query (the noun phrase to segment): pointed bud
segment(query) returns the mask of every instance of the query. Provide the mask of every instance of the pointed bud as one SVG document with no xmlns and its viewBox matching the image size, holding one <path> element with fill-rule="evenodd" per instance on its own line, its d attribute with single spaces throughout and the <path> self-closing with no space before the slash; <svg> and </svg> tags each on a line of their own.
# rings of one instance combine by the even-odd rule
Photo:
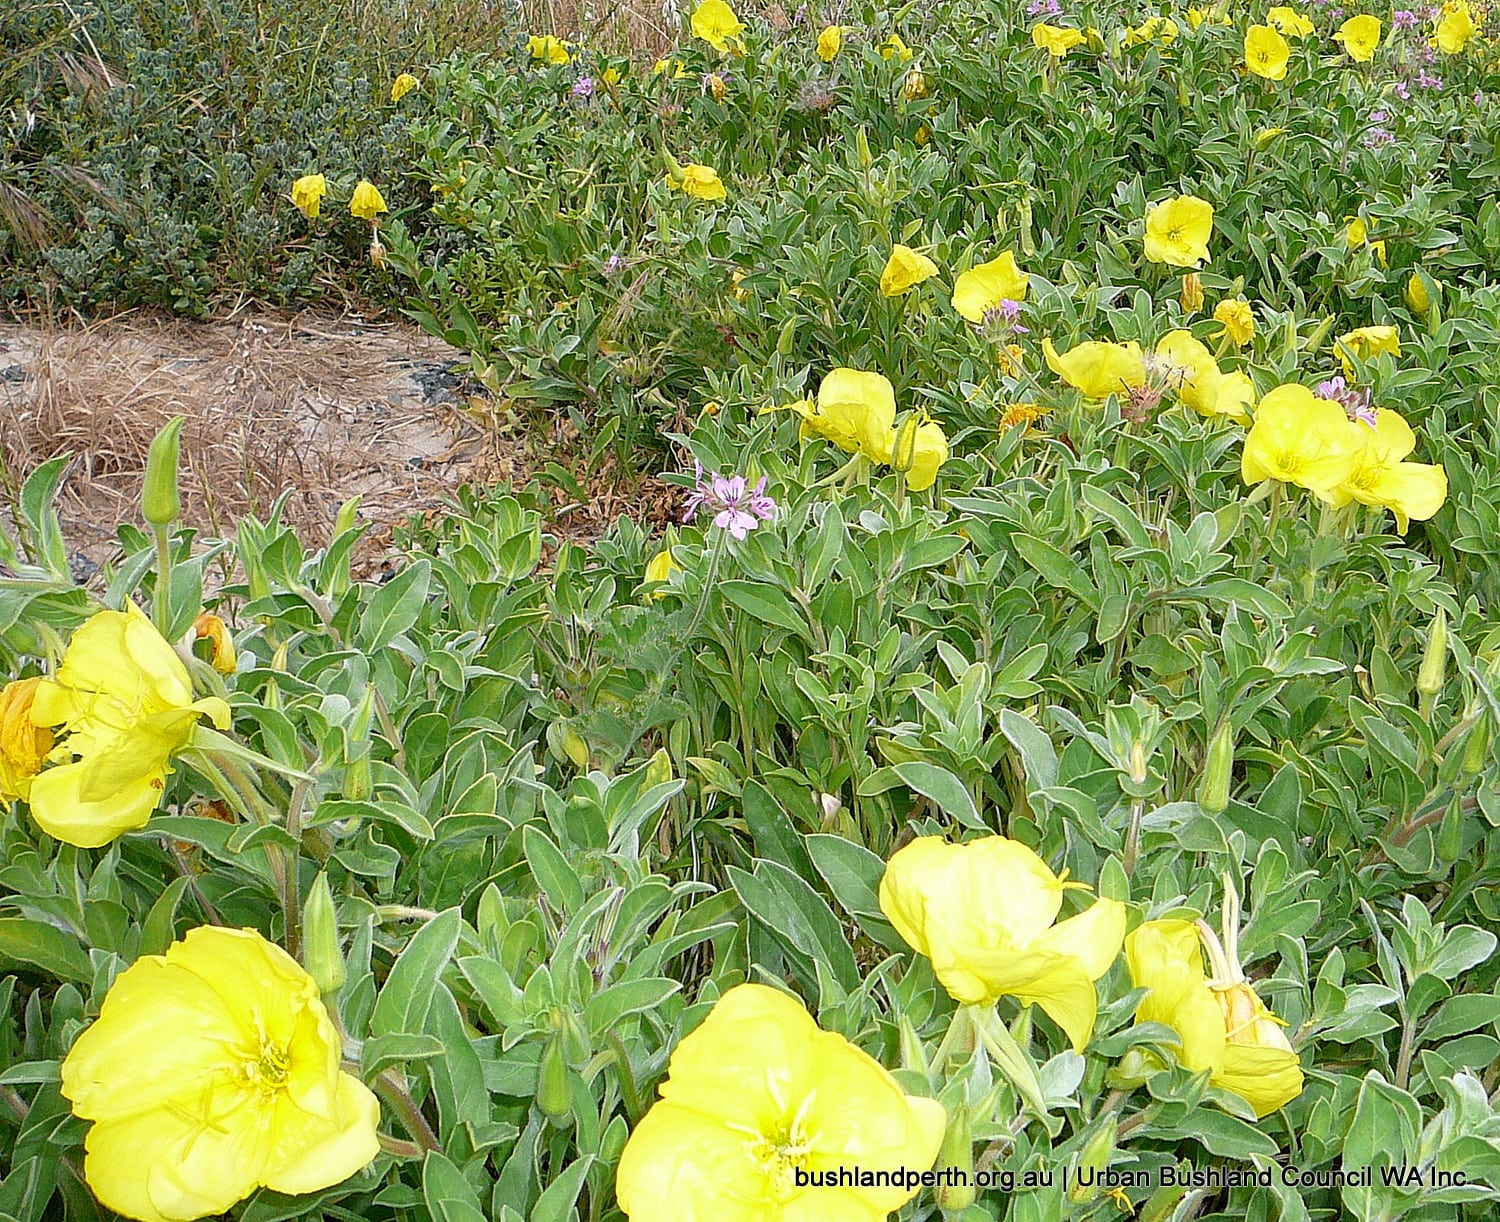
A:
<svg viewBox="0 0 1500 1222">
<path fill-rule="evenodd" d="M 1440 606 L 1433 616 L 1417 679 L 1417 690 L 1425 699 L 1424 704 L 1429 703 L 1442 690 L 1446 661 L 1448 636 L 1445 610 Z"/>
<path fill-rule="evenodd" d="M 1179 301 L 1184 314 L 1191 314 L 1201 310 L 1204 303 L 1204 294 L 1200 276 L 1195 272 L 1188 272 L 1182 276 Z"/>
<path fill-rule="evenodd" d="M 180 432 L 186 417 L 178 416 L 169 421 L 155 437 L 149 449 L 142 493 L 142 512 L 147 522 L 156 527 L 168 528 L 177 520 L 181 513 L 179 486 Z"/>
<path fill-rule="evenodd" d="M 936 1168 L 941 1177 L 934 1191 L 936 1202 L 946 1215 L 968 1209 L 975 1201 L 972 1119 L 967 1101 L 961 1098 L 952 1108 Z M 941 1175 L 950 1169 L 956 1173 L 951 1175 Z"/>
<path fill-rule="evenodd" d="M 335 906 L 326 873 L 320 872 L 310 890 L 303 911 L 303 941 L 302 954 L 305 968 L 325 998 L 331 998 L 342 988 L 346 978 L 346 966 L 340 947 Z"/>
<path fill-rule="evenodd" d="M 1463 846 L 1464 819 L 1461 796 L 1456 793 L 1445 812 L 1438 831 L 1435 846 L 1435 852 L 1438 860 L 1450 865 L 1458 860 L 1462 854 Z"/>
<path fill-rule="evenodd" d="M 1423 278 L 1420 272 L 1413 271 L 1405 287 L 1404 296 L 1409 307 L 1416 315 L 1426 315 L 1431 307 L 1431 298 Z"/>
<path fill-rule="evenodd" d="M 1085 1204 L 1099 1194 L 1101 1173 L 1109 1167 L 1115 1150 L 1117 1127 L 1117 1114 L 1111 1111 L 1090 1136 L 1079 1156 L 1078 1173 L 1068 1191 L 1068 1197 L 1075 1204 Z M 1085 1171 L 1090 1172 L 1088 1185 L 1084 1186 L 1080 1182 Z"/>
<path fill-rule="evenodd" d="M 912 469 L 915 459 L 915 442 L 920 422 L 917 413 L 910 413 L 895 430 L 892 442 L 889 464 L 894 470 L 904 473 Z"/>
<path fill-rule="evenodd" d="M 548 1041 L 540 1062 L 536 1101 L 539 1108 L 552 1122 L 560 1124 L 570 1116 L 571 1102 L 571 1085 L 569 1081 L 569 1073 L 562 1045 L 561 1032 L 554 1034 Z"/>
<path fill-rule="evenodd" d="M 1482 771 L 1489 757 L 1490 751 L 1490 727 L 1488 718 L 1482 716 L 1478 723 L 1471 729 L 1465 744 L 1465 750 L 1462 762 L 1463 771 L 1467 774 L 1474 775 Z"/>
<path fill-rule="evenodd" d="M 1230 791 L 1234 758 L 1234 737 L 1231 724 L 1226 718 L 1218 727 L 1209 744 L 1197 796 L 1198 803 L 1203 810 L 1215 816 L 1227 808 Z"/>
<path fill-rule="evenodd" d="M 863 170 L 869 170 L 873 163 L 873 158 L 868 140 L 867 132 L 863 126 L 856 130 L 855 144 L 859 163 Z"/>
</svg>

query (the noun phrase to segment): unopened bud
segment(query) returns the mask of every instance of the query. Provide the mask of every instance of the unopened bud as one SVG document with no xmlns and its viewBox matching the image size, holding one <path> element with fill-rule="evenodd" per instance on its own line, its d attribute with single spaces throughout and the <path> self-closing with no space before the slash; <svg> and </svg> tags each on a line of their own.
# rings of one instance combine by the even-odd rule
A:
<svg viewBox="0 0 1500 1222">
<path fill-rule="evenodd" d="M 1405 287 L 1404 296 L 1409 307 L 1416 315 L 1426 315 L 1431 307 L 1431 298 L 1421 273 L 1413 270 Z"/>
<path fill-rule="evenodd" d="M 1204 302 L 1204 294 L 1200 276 L 1195 272 L 1188 272 L 1183 275 L 1181 282 L 1179 299 L 1182 310 L 1187 314 L 1192 314 L 1202 309 Z"/>
<path fill-rule="evenodd" d="M 1221 723 L 1210 741 L 1196 799 L 1200 807 L 1210 814 L 1217 815 L 1227 808 L 1230 791 L 1234 758 L 1234 736 L 1231 724 L 1226 717 Z"/>
<path fill-rule="evenodd" d="M 1471 776 L 1481 772 L 1489 757 L 1491 732 L 1488 718 L 1483 716 L 1471 730 L 1466 741 L 1462 765 L 1463 771 Z"/>
<path fill-rule="evenodd" d="M 1435 845 L 1435 852 L 1438 860 L 1448 864 L 1456 862 L 1463 853 L 1464 816 L 1461 796 L 1455 795 L 1445 811 L 1439 827 Z"/>
<path fill-rule="evenodd" d="M 355 496 L 347 500 L 341 505 L 336 517 L 334 531 L 335 537 L 353 528 L 357 521 L 357 511 L 361 497 Z"/>
<path fill-rule="evenodd" d="M 1079 1157 L 1078 1172 L 1068 1190 L 1069 1199 L 1076 1204 L 1086 1203 L 1099 1194 L 1101 1173 L 1108 1168 L 1114 1153 L 1118 1121 L 1116 1113 L 1110 1112 L 1090 1136 Z M 1085 1178 L 1090 1182 L 1086 1185 L 1082 1182 Z"/>
<path fill-rule="evenodd" d="M 232 674 L 236 669 L 237 659 L 232 637 L 222 618 L 204 611 L 195 620 L 193 626 L 194 640 L 208 642 L 207 660 L 214 669 L 224 674 Z"/>
<path fill-rule="evenodd" d="M 942 1177 L 934 1192 L 937 1203 L 946 1214 L 965 1210 L 975 1202 L 972 1120 L 967 1100 L 960 1099 L 952 1108 L 937 1164 L 939 1173 L 952 1169 L 960 1174 Z"/>
<path fill-rule="evenodd" d="M 186 417 L 178 416 L 167 423 L 152 441 L 147 458 L 142 495 L 142 512 L 147 522 L 156 527 L 169 528 L 178 518 L 181 513 L 178 472 L 180 457 L 180 432 Z"/>
<path fill-rule="evenodd" d="M 866 171 L 873 165 L 873 157 L 868 140 L 867 132 L 863 126 L 856 130 L 855 141 L 857 154 L 861 168 Z"/>
<path fill-rule="evenodd" d="M 1416 686 L 1419 693 L 1430 701 L 1441 691 L 1445 671 L 1448 635 L 1445 610 L 1440 606 L 1436 611 L 1430 624 L 1428 637 L 1421 662 Z"/>
<path fill-rule="evenodd" d="M 922 69 L 913 67 L 908 73 L 905 79 L 903 91 L 906 100 L 915 101 L 928 96 L 928 90 Z"/>
<path fill-rule="evenodd" d="M 892 442 L 889 464 L 894 470 L 904 473 L 912 469 L 915 459 L 915 443 L 920 421 L 916 413 L 910 413 L 896 429 Z"/>
<path fill-rule="evenodd" d="M 563 1049 L 561 1032 L 557 1032 L 550 1037 L 540 1061 L 536 1101 L 538 1106 L 549 1119 L 559 1124 L 570 1116 L 572 1096 L 568 1067 Z"/>
<path fill-rule="evenodd" d="M 836 819 L 843 807 L 843 803 L 837 795 L 829 793 L 818 793 L 818 799 L 826 826 Z"/>
<path fill-rule="evenodd" d="M 304 905 L 302 954 L 305 968 L 324 997 L 331 997 L 341 989 L 346 979 L 346 966 L 340 947 L 335 906 L 326 873 L 320 872 L 313 884 Z"/>
</svg>

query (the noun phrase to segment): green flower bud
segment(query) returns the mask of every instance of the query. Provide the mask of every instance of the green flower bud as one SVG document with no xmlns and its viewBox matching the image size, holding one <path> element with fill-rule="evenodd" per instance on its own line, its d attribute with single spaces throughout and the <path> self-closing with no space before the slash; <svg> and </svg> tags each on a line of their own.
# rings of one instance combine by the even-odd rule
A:
<svg viewBox="0 0 1500 1222">
<path fill-rule="evenodd" d="M 1471 730 L 1466 740 L 1462 766 L 1464 773 L 1474 775 L 1482 771 L 1489 757 L 1491 733 L 1488 717 L 1482 717 Z"/>
<path fill-rule="evenodd" d="M 568 1067 L 562 1045 L 562 1036 L 559 1031 L 549 1039 L 540 1062 L 536 1101 L 543 1113 L 555 1123 L 561 1124 L 570 1114 L 572 1094 Z"/>
<path fill-rule="evenodd" d="M 1234 737 L 1231 723 L 1226 718 L 1220 724 L 1210 741 L 1197 794 L 1198 804 L 1208 813 L 1216 815 L 1226 809 L 1230 793 L 1234 755 Z"/>
<path fill-rule="evenodd" d="M 1085 1186 L 1078 1183 L 1079 1176 L 1075 1175 L 1073 1184 L 1068 1188 L 1068 1197 L 1074 1204 L 1083 1204 L 1095 1198 L 1099 1194 L 1098 1174 L 1108 1168 L 1114 1154 L 1118 1121 L 1116 1113 L 1110 1112 L 1090 1136 L 1079 1157 L 1078 1172 L 1087 1170 L 1094 1173 L 1090 1178 L 1092 1182 Z"/>
<path fill-rule="evenodd" d="M 326 873 L 320 872 L 310 890 L 303 908 L 303 937 L 302 954 L 304 966 L 324 997 L 328 999 L 339 992 L 346 980 L 346 966 L 340 947 L 335 906 Z"/>
<path fill-rule="evenodd" d="M 917 413 L 909 413 L 895 430 L 891 450 L 889 464 L 894 470 L 904 473 L 912 469 L 915 459 L 915 443 L 920 421 Z"/>
<path fill-rule="evenodd" d="M 1173 1214 L 1188 1190 L 1186 1186 L 1175 1184 L 1158 1188 L 1141 1207 L 1138 1216 L 1139 1222 L 1166 1222 Z"/>
<path fill-rule="evenodd" d="M 967 1102 L 961 1099 L 952 1108 L 937 1164 L 937 1170 L 941 1172 L 953 1169 L 963 1174 L 943 1178 L 934 1189 L 935 1200 L 946 1215 L 968 1209 L 975 1201 L 972 1120 Z M 951 1184 L 944 1181 L 950 1178 L 960 1182 Z"/>
<path fill-rule="evenodd" d="M 1442 689 L 1446 660 L 1448 635 L 1445 610 L 1440 606 L 1433 616 L 1417 679 L 1417 690 L 1423 697 L 1434 698 Z"/>
<path fill-rule="evenodd" d="M 186 417 L 178 416 L 169 421 L 155 437 L 149 449 L 142 492 L 142 512 L 147 522 L 156 527 L 170 527 L 179 517 L 181 511 L 178 472 L 180 457 L 180 432 Z"/>
<path fill-rule="evenodd" d="M 1435 845 L 1435 853 L 1440 861 L 1450 864 L 1456 862 L 1462 854 L 1463 847 L 1464 818 L 1461 798 L 1456 794 L 1446 810 L 1440 824 Z"/>
</svg>

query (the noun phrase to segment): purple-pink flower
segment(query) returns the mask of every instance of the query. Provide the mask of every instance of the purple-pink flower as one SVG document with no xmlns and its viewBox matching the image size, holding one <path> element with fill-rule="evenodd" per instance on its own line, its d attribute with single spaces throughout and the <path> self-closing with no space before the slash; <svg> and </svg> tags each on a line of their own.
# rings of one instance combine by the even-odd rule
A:
<svg viewBox="0 0 1500 1222">
<path fill-rule="evenodd" d="M 706 480 L 700 464 L 696 470 L 696 490 L 688 499 L 683 521 L 691 521 L 701 506 L 714 513 L 713 524 L 728 531 L 735 540 L 742 540 L 763 521 L 773 519 L 778 509 L 773 499 L 764 493 L 768 478 L 763 475 L 753 488 L 748 488 L 744 477 L 737 474 L 729 477 L 713 471 Z"/>
<path fill-rule="evenodd" d="M 1348 385 L 1342 376 L 1335 376 L 1329 380 L 1319 383 L 1316 394 L 1321 398 L 1340 403 L 1351 421 L 1362 423 L 1373 429 L 1377 426 L 1378 418 L 1372 403 L 1372 393 L 1370 388 L 1356 388 Z"/>
</svg>

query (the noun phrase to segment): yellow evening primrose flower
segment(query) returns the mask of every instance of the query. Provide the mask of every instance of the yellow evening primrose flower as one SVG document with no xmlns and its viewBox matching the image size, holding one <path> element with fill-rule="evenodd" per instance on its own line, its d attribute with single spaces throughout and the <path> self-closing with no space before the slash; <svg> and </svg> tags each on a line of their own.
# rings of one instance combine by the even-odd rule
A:
<svg viewBox="0 0 1500 1222">
<path fill-rule="evenodd" d="M 220 730 L 229 728 L 230 707 L 216 696 L 193 701 L 190 677 L 181 659 L 137 606 L 128 603 L 126 611 L 98 611 L 75 632 L 54 675 L 37 686 L 29 714 L 38 727 L 60 727 L 63 735 L 59 750 L 65 761 L 43 769 L 32 781 L 29 799 L 32 816 L 48 835 L 77 847 L 97 848 L 127 831 L 144 827 L 161 798 L 172 755 L 190 744 L 199 716 L 207 716 Z"/>
<path fill-rule="evenodd" d="M 929 92 L 925 75 L 920 66 L 914 66 L 907 74 L 903 83 L 903 97 L 908 101 L 916 101 L 928 96 Z"/>
<path fill-rule="evenodd" d="M 929 258 L 902 244 L 895 244 L 880 277 L 880 290 L 885 297 L 899 296 L 937 273 L 937 265 Z"/>
<path fill-rule="evenodd" d="M 1354 248 L 1364 245 L 1367 239 L 1368 233 L 1367 225 L 1363 219 L 1357 216 L 1349 219 L 1345 234 L 1347 247 Z"/>
<path fill-rule="evenodd" d="M 1316 31 L 1313 23 L 1290 6 L 1277 6 L 1270 9 L 1267 15 L 1267 21 L 1284 35 L 1300 39 L 1311 35 Z"/>
<path fill-rule="evenodd" d="M 1353 378 L 1355 373 L 1351 355 L 1365 361 L 1383 353 L 1395 356 L 1401 355 L 1396 327 L 1389 325 L 1374 325 L 1356 329 L 1337 338 L 1335 348 L 1347 378 Z"/>
<path fill-rule="evenodd" d="M 1146 215 L 1144 250 L 1148 261 L 1180 267 L 1196 268 L 1209 258 L 1207 245 L 1212 233 L 1214 208 L 1211 203 L 1194 196 L 1189 195 L 1174 197 L 1151 206 Z"/>
<path fill-rule="evenodd" d="M 84 1178 L 102 1203 L 117 1213 L 146 1222 L 175 1222 L 220 1214 L 261 1187 L 287 1194 L 306 1194 L 339 1183 L 364 1167 L 378 1154 L 379 1102 L 358 1079 L 339 1070 L 343 1045 L 311 978 L 287 953 L 252 930 L 200 926 L 160 955 L 143 956 L 112 983 L 97 1020 L 79 1036 L 61 1067 L 61 1090 L 77 1116 L 93 1122 L 85 1140 Z"/>
<path fill-rule="evenodd" d="M 849 1222 L 881 1222 L 916 1195 L 918 1188 L 836 1186 L 840 1171 L 924 1171 L 936 1161 L 948 1120 L 937 1100 L 907 1095 L 886 1069 L 840 1034 L 823 1031 L 797 1000 L 762 984 L 742 984 L 726 992 L 706 1018 L 673 1052 L 659 1099 L 636 1126 L 621 1155 L 615 1185 L 617 1202 L 630 1222 L 679 1222 L 685 1218 L 721 1222 L 804 1222 L 816 1218 Z"/>
<path fill-rule="evenodd" d="M 373 221 L 379 213 L 388 211 L 385 201 L 377 188 L 366 180 L 361 180 L 355 187 L 349 206 L 351 214 L 358 218 Z"/>
<path fill-rule="evenodd" d="M 533 59 L 551 65 L 564 65 L 570 63 L 572 58 L 568 50 L 570 44 L 552 35 L 539 36 L 531 35 L 526 43 L 527 50 Z"/>
<path fill-rule="evenodd" d="M 1268 479 L 1295 484 L 1327 499 L 1334 488 L 1343 483 L 1352 470 L 1362 443 L 1350 430 L 1347 412 L 1339 403 L 1316 397 L 1310 389 L 1297 384 L 1284 384 L 1267 393 L 1256 406 L 1253 424 L 1243 441 L 1241 472 L 1245 484 L 1258 484 Z"/>
<path fill-rule="evenodd" d="M 1139 26 L 1128 29 L 1122 44 L 1127 48 L 1157 40 L 1164 46 L 1170 46 L 1179 35 L 1179 30 L 1172 18 L 1162 15 L 1157 15 L 1149 18 Z"/>
<path fill-rule="evenodd" d="M 1224 326 L 1224 332 L 1237 348 L 1243 348 L 1253 340 L 1255 329 L 1254 315 L 1249 304 L 1240 300 L 1226 299 L 1220 301 L 1214 310 L 1214 318 Z"/>
<path fill-rule="evenodd" d="M 612 65 L 604 70 L 600 78 L 606 86 L 612 88 L 618 87 L 622 80 L 622 75 L 620 69 Z"/>
<path fill-rule="evenodd" d="M 1070 50 L 1082 44 L 1086 41 L 1083 33 L 1075 29 L 1055 26 L 1045 23 L 1039 23 L 1032 27 L 1032 40 L 1035 47 L 1048 51 L 1054 59 L 1060 59 L 1066 56 Z"/>
<path fill-rule="evenodd" d="M 1044 337 L 1042 344 L 1044 358 L 1053 372 L 1088 398 L 1101 399 L 1111 394 L 1120 394 L 1143 385 L 1146 379 L 1142 350 L 1136 341 L 1124 344 L 1088 340 L 1059 355 L 1049 337 Z"/>
<path fill-rule="evenodd" d="M 816 53 L 823 62 L 830 63 L 838 54 L 842 45 L 842 30 L 840 26 L 832 25 L 822 30 L 817 40 Z"/>
<path fill-rule="evenodd" d="M 1290 47 L 1285 38 L 1275 29 L 1268 25 L 1251 25 L 1247 31 L 1244 42 L 1244 55 L 1246 66 L 1250 72 L 1267 80 L 1278 81 L 1284 80 L 1287 76 Z"/>
<path fill-rule="evenodd" d="M 935 974 L 956 1002 L 987 1006 L 1005 995 L 1042 1008 L 1063 1030 L 1080 1053 L 1091 1037 L 1097 1013 L 1096 982 L 1117 958 L 1126 926 L 1126 909 L 1117 901 L 1099 898 L 1083 912 L 1057 923 L 1064 890 L 1090 888 L 1054 874 L 1034 851 L 1017 841 L 994 835 L 956 845 L 936 835 L 916 839 L 890 858 L 879 888 L 879 907 L 904 940 L 931 961 Z"/>
<path fill-rule="evenodd" d="M 1211 352 L 1187 330 L 1175 330 L 1164 337 L 1156 347 L 1150 360 L 1158 376 L 1164 375 L 1183 403 L 1205 417 L 1223 415 L 1245 425 L 1250 421 L 1250 406 L 1254 400 L 1253 384 L 1247 375 L 1238 371 L 1226 374 L 1220 370 Z"/>
<path fill-rule="evenodd" d="M 39 675 L 9 682 L 0 691 L 0 802 L 28 799 L 32 780 L 41 769 L 54 744 L 53 736 L 49 728 L 36 725 L 30 714 L 37 688 L 45 681 Z"/>
<path fill-rule="evenodd" d="M 667 75 L 674 80 L 685 78 L 688 74 L 684 63 L 680 60 L 659 59 L 654 63 L 652 71 L 653 76 Z"/>
<path fill-rule="evenodd" d="M 1446 54 L 1459 54 L 1478 30 L 1466 0 L 1449 0 L 1443 6 L 1435 27 L 1431 44 Z"/>
<path fill-rule="evenodd" d="M 1361 14 L 1347 19 L 1333 36 L 1334 40 L 1342 43 L 1346 52 L 1357 62 L 1370 62 L 1380 41 L 1382 25 L 1380 19 L 1370 15 Z"/>
<path fill-rule="evenodd" d="M 327 181 L 322 173 L 300 176 L 293 184 L 291 192 L 292 201 L 308 220 L 318 219 L 320 213 L 321 199 L 327 192 Z"/>
<path fill-rule="evenodd" d="M 1179 1062 L 1192 1072 L 1209 1071 L 1211 1085 L 1242 1096 L 1260 1118 L 1294 1100 L 1303 1090 L 1303 1072 L 1282 1027 L 1245 979 L 1237 963 L 1216 963 L 1214 980 L 1205 975 L 1203 935 L 1213 936 L 1206 926 L 1179 920 L 1148 921 L 1125 938 L 1124 949 L 1134 986 L 1150 990 L 1136 1008 L 1136 1021 L 1162 1023 L 1177 1032 L 1180 1042 Z M 1216 939 L 1209 953 L 1219 960 L 1225 958 Z"/>
<path fill-rule="evenodd" d="M 708 201 L 724 201 L 727 197 L 727 192 L 716 171 L 712 167 L 691 163 L 681 165 L 681 177 L 675 177 L 669 172 L 667 178 L 669 186 L 697 199 Z"/>
<path fill-rule="evenodd" d="M 861 452 L 873 461 L 884 463 L 889 462 L 896 410 L 894 388 L 882 374 L 840 367 L 832 370 L 821 380 L 815 401 L 804 400 L 788 406 L 803 417 L 800 434 L 803 439 L 816 435 L 824 437 L 847 453 Z"/>
<path fill-rule="evenodd" d="M 917 416 L 909 417 L 891 436 L 889 464 L 892 468 L 904 474 L 907 488 L 911 491 L 924 491 L 932 486 L 935 481 L 938 470 L 949 457 L 948 441 L 941 425 L 929 419 L 924 412 Z"/>
<path fill-rule="evenodd" d="M 194 640 L 205 640 L 209 642 L 209 660 L 214 669 L 223 674 L 233 674 L 238 666 L 232 635 L 222 618 L 217 615 L 204 612 L 197 616 L 192 627 Z"/>
<path fill-rule="evenodd" d="M 1374 427 L 1360 421 L 1351 422 L 1350 427 L 1362 444 L 1349 475 L 1332 493 L 1332 503 L 1338 507 L 1355 500 L 1366 505 L 1389 509 L 1396 516 L 1398 532 L 1405 536 L 1411 520 L 1428 520 L 1440 509 L 1447 496 L 1447 478 L 1443 466 L 1404 461 L 1415 448 L 1416 438 L 1408 423 L 1396 412 L 1382 408 L 1376 410 Z"/>
<path fill-rule="evenodd" d="M 1214 25 L 1224 26 L 1232 24 L 1232 20 L 1220 3 L 1209 7 L 1194 7 L 1187 10 L 1186 17 L 1191 28 L 1195 31 L 1206 23 Z"/>
<path fill-rule="evenodd" d="M 1422 276 L 1414 270 L 1408 280 L 1404 290 L 1404 297 L 1410 309 L 1417 315 L 1426 315 L 1431 307 L 1431 297 Z"/>
<path fill-rule="evenodd" d="M 951 304 L 963 317 L 976 324 L 983 322 L 987 313 L 996 308 L 1005 300 L 1020 302 L 1025 300 L 1029 282 L 1027 274 L 1018 267 L 1013 251 L 1006 251 L 995 258 L 960 274 L 956 280 Z"/>
<path fill-rule="evenodd" d="M 726 53 L 740 49 L 741 43 L 740 37 L 746 28 L 725 0 L 703 0 L 692 12 L 690 26 L 693 36 L 708 42 L 717 52 Z"/>
<path fill-rule="evenodd" d="M 885 59 L 889 60 L 894 57 L 903 62 L 908 61 L 913 57 L 913 52 L 897 33 L 892 33 L 880 48 L 880 55 Z"/>
<path fill-rule="evenodd" d="M 396 77 L 391 87 L 390 96 L 393 103 L 398 102 L 410 92 L 418 87 L 420 83 L 417 77 L 411 74 L 403 72 Z"/>
<path fill-rule="evenodd" d="M 669 581 L 671 573 L 675 571 L 682 571 L 672 556 L 670 545 L 659 550 L 646 565 L 644 576 L 644 583 L 665 583 Z M 653 600 L 663 598 L 668 591 L 659 588 L 648 596 Z"/>
</svg>

